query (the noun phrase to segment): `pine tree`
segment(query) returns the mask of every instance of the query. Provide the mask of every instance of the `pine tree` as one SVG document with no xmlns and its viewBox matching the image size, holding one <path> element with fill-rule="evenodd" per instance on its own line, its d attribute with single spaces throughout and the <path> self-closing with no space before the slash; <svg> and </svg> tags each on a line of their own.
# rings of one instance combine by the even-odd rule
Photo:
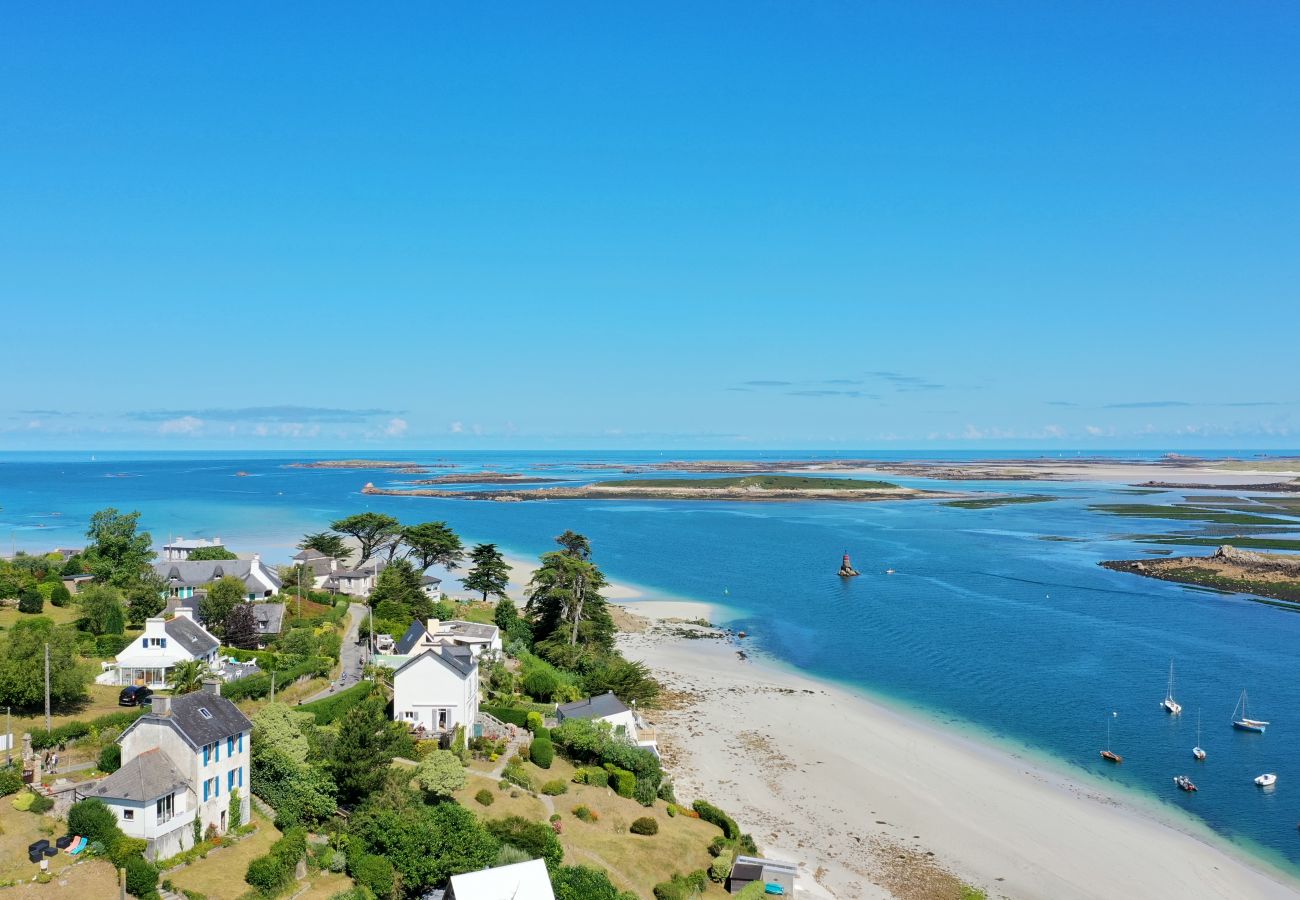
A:
<svg viewBox="0 0 1300 900">
<path fill-rule="evenodd" d="M 510 569 L 495 544 L 488 543 L 476 545 L 470 553 L 472 568 L 462 581 L 465 589 L 481 593 L 485 603 L 490 595 L 506 600 L 506 588 L 509 581 Z"/>
</svg>

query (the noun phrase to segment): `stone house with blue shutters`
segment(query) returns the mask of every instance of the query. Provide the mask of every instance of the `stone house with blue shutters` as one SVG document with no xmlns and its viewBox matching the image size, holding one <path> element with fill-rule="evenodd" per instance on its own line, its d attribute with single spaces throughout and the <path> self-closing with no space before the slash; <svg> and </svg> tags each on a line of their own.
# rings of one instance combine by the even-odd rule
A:
<svg viewBox="0 0 1300 900">
<path fill-rule="evenodd" d="M 177 697 L 154 697 L 152 710 L 131 724 L 117 740 L 121 747 L 122 768 L 82 792 L 82 796 L 100 799 L 114 812 L 125 834 L 148 841 L 146 856 L 151 859 L 166 858 L 194 845 L 194 821 L 203 835 L 211 828 L 220 834 L 249 820 L 251 721 L 232 703 L 220 696 L 220 682 L 212 681 L 201 691 Z"/>
</svg>

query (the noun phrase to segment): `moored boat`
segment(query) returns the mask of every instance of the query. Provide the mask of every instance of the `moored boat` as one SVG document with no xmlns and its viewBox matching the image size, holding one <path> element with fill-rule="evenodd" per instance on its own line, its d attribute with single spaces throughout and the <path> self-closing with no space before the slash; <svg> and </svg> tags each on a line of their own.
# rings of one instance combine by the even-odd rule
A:
<svg viewBox="0 0 1300 900">
<path fill-rule="evenodd" d="M 1107 733 L 1106 748 L 1100 752 L 1101 757 L 1106 760 L 1113 763 L 1122 763 L 1123 757 L 1110 749 L 1110 740 L 1111 722 L 1113 718 L 1117 717 L 1118 713 L 1112 710 L 1111 716 L 1107 718 Z"/>
<path fill-rule="evenodd" d="M 1198 709 L 1197 742 L 1192 751 L 1195 758 L 1199 761 L 1204 761 L 1207 755 L 1205 750 L 1200 746 L 1201 740 L 1201 715 Z"/>
<path fill-rule="evenodd" d="M 1264 733 L 1269 721 L 1252 719 L 1247 716 L 1247 693 L 1244 689 L 1241 694 L 1237 705 L 1234 709 L 1232 725 L 1235 729 L 1258 733 Z"/>
<path fill-rule="evenodd" d="M 1174 776 L 1173 781 L 1177 787 L 1186 792 L 1194 792 L 1198 790 L 1195 784 L 1191 782 L 1189 778 L 1185 775 Z"/>
<path fill-rule="evenodd" d="M 1266 773 L 1258 776 L 1254 779 L 1255 784 L 1262 787 L 1266 787 L 1274 785 L 1277 780 L 1277 775 L 1274 773 Z"/>
<path fill-rule="evenodd" d="M 1162 702 L 1162 707 L 1170 714 L 1176 715 L 1181 713 L 1183 707 L 1173 698 L 1174 664 L 1171 658 L 1167 691 L 1166 697 Z"/>
</svg>

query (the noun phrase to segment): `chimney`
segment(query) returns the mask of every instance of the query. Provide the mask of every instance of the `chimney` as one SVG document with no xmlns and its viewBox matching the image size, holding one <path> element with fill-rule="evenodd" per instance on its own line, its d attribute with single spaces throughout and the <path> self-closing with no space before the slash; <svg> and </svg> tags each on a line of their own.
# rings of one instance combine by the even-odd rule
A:
<svg viewBox="0 0 1300 900">
<path fill-rule="evenodd" d="M 181 605 L 176 607 L 174 611 L 174 616 L 178 618 L 185 618 L 193 621 L 193 610 L 189 607 Z"/>
<path fill-rule="evenodd" d="M 222 544 L 222 539 L 218 536 L 212 539 L 212 544 L 219 546 Z"/>
<path fill-rule="evenodd" d="M 160 716 L 168 716 L 171 712 L 172 697 L 168 696 L 154 696 L 152 699 L 152 714 Z"/>
<path fill-rule="evenodd" d="M 427 620 L 427 630 L 429 635 L 435 635 L 439 630 L 441 623 L 439 619 L 434 618 Z"/>
<path fill-rule="evenodd" d="M 202 684 L 202 692 L 217 696 L 221 696 L 221 681 L 216 678 L 204 678 Z"/>
</svg>

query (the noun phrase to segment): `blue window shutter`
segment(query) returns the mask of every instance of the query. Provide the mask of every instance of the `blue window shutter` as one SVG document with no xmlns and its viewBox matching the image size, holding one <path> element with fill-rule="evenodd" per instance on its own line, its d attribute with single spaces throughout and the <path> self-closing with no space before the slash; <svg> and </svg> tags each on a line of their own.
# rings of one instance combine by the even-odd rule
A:
<svg viewBox="0 0 1300 900">
<path fill-rule="evenodd" d="M 212 746 L 213 746 L 215 753 L 215 761 L 220 762 L 220 745 L 219 741 L 214 741 Z"/>
<path fill-rule="evenodd" d="M 238 768 L 238 783 L 239 787 L 243 787 L 243 768 L 242 766 Z"/>
<path fill-rule="evenodd" d="M 213 777 L 214 789 L 214 796 L 220 797 L 220 781 L 219 777 Z"/>
<path fill-rule="evenodd" d="M 210 761 L 210 754 L 211 750 L 210 745 L 205 745 L 203 749 L 203 762 L 204 766 L 209 765 Z"/>
<path fill-rule="evenodd" d="M 210 781 L 205 779 L 203 783 L 203 799 L 205 802 L 209 799 L 210 793 Z"/>
</svg>

